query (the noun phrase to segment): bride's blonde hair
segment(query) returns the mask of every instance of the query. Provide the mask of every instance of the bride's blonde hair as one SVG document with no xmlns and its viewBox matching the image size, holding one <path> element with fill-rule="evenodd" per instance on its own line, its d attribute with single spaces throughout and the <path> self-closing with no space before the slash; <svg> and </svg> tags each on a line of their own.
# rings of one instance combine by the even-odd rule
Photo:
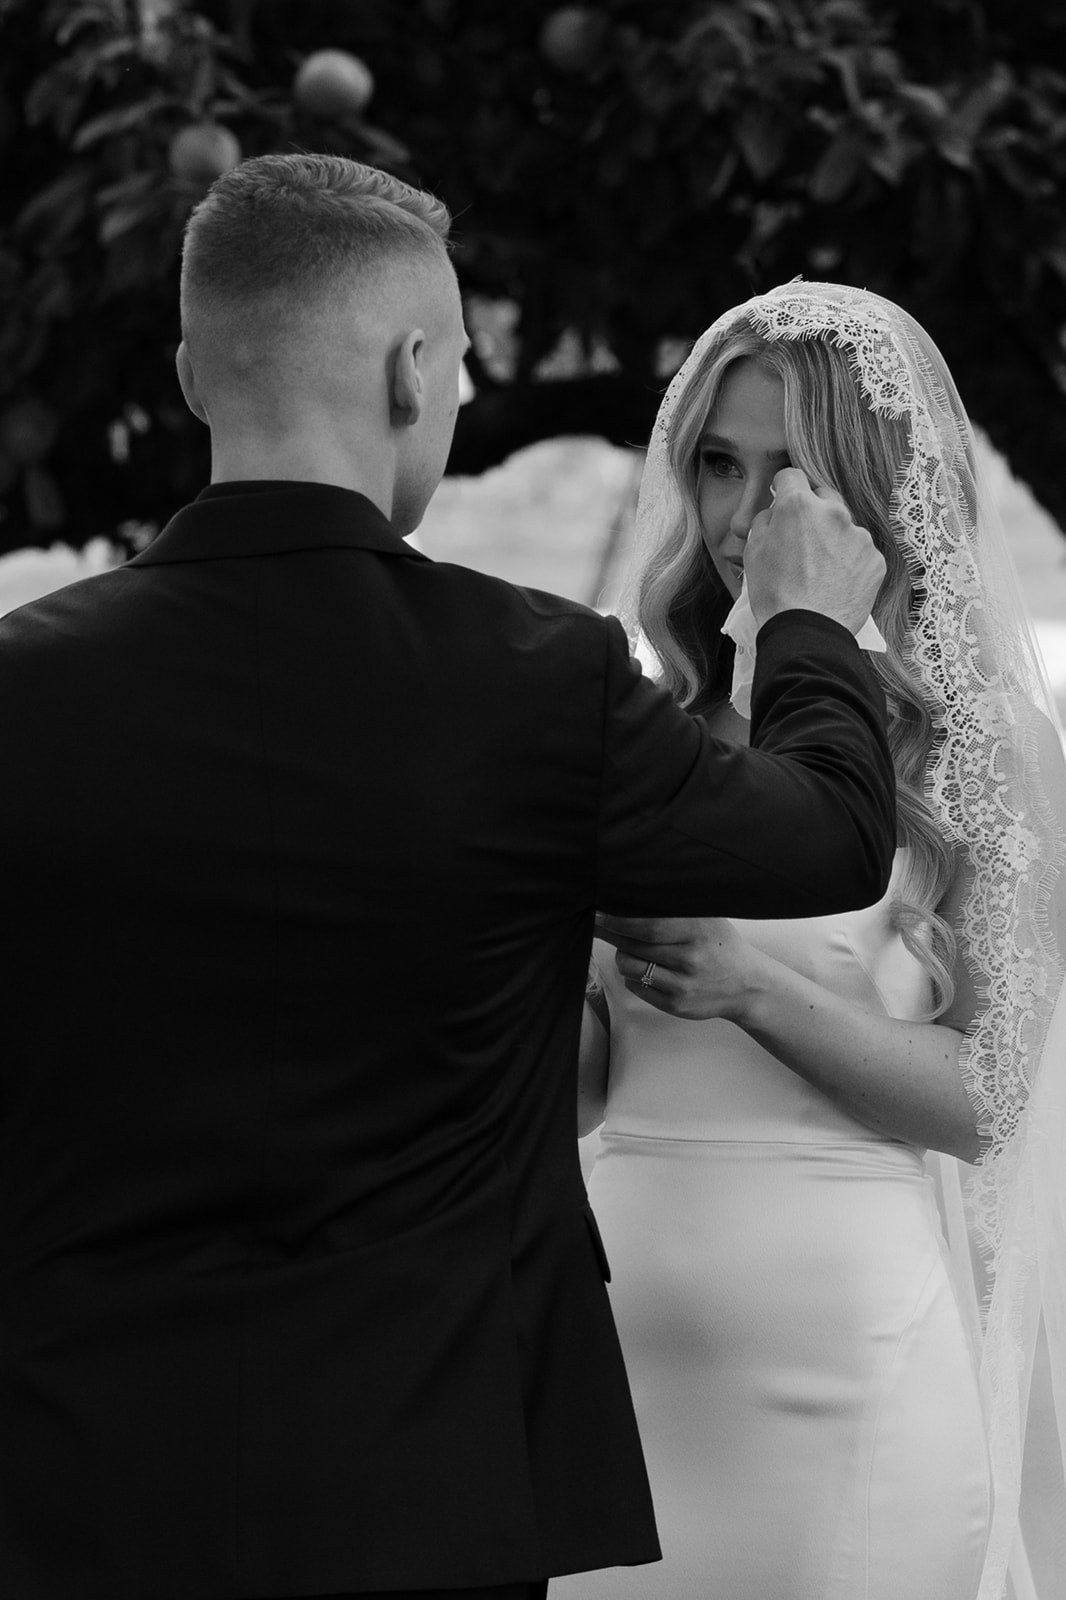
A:
<svg viewBox="0 0 1066 1600">
<path fill-rule="evenodd" d="M 938 997 L 931 1017 L 947 1009 L 953 996 L 954 933 L 936 912 L 956 872 L 955 854 L 926 796 L 926 775 L 937 734 L 915 675 L 909 668 L 917 582 L 892 531 L 891 506 L 909 454 L 908 421 L 874 412 L 864 400 L 847 352 L 823 337 L 770 341 L 749 325 L 736 323 L 707 347 L 674 403 L 667 438 L 667 461 L 679 493 L 680 510 L 656 547 L 638 560 L 627 609 L 661 661 L 661 681 L 680 704 L 697 713 L 709 710 L 729 694 L 733 646 L 719 631 L 732 603 L 704 547 L 698 504 L 699 441 L 729 369 L 746 358 L 781 380 L 784 392 L 785 435 L 791 461 L 814 483 L 833 488 L 842 496 L 856 522 L 868 528 L 888 569 L 873 612 L 888 650 L 868 657 L 888 699 L 890 747 L 895 765 L 900 844 L 910 852 L 895 909 L 902 941 L 932 975 Z"/>
</svg>

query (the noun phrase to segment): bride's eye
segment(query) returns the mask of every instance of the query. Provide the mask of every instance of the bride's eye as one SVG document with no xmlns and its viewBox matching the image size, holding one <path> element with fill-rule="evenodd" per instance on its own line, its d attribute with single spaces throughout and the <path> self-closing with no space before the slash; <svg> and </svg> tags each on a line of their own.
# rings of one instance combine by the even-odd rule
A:
<svg viewBox="0 0 1066 1600">
<path fill-rule="evenodd" d="M 728 455 L 714 449 L 709 448 L 701 450 L 699 454 L 702 470 L 714 477 L 728 478 L 739 474 L 739 467 L 735 460 Z"/>
</svg>

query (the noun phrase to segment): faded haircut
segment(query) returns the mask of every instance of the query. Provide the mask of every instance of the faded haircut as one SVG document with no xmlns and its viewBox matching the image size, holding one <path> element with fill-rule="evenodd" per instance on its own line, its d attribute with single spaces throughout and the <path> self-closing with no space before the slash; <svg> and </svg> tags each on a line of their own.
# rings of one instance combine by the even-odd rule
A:
<svg viewBox="0 0 1066 1600">
<path fill-rule="evenodd" d="M 372 276 L 403 261 L 448 264 L 449 211 L 442 201 L 376 168 L 336 155 L 294 153 L 267 155 L 246 160 L 219 178 L 192 212 L 185 229 L 182 258 L 181 299 L 183 324 L 193 304 L 250 305 L 281 296 L 307 301 L 345 281 Z"/>
</svg>

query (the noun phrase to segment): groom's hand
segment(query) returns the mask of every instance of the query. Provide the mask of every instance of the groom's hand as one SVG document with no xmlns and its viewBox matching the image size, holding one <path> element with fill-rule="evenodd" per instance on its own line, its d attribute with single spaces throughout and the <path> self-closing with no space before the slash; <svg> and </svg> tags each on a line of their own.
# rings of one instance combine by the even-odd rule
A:
<svg viewBox="0 0 1066 1600">
<path fill-rule="evenodd" d="M 757 952 L 740 937 L 730 919 L 709 917 L 665 918 L 632 918 L 598 915 L 596 921 L 595 937 L 615 947 L 615 963 L 627 989 L 647 1004 L 682 1019 L 699 1020 L 717 1017 L 743 1024 L 756 992 Z"/>
<path fill-rule="evenodd" d="M 819 612 L 843 624 L 851 633 L 857 633 L 870 614 L 887 567 L 866 529 L 856 525 L 840 495 L 825 487 L 812 488 L 802 471 L 789 467 L 777 473 L 773 481 L 774 498 L 772 506 L 755 517 L 747 542 L 743 564 L 748 598 L 758 626 L 781 611 L 797 608 Z"/>
</svg>

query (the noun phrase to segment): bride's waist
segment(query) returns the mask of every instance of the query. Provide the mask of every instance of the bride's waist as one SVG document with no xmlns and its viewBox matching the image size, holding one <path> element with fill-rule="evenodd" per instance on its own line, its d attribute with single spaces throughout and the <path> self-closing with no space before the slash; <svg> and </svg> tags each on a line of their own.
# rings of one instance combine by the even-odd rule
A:
<svg viewBox="0 0 1066 1600">
<path fill-rule="evenodd" d="M 600 1131 L 603 1136 L 713 1145 L 755 1145 L 822 1146 L 896 1143 L 826 1104 L 789 1109 L 792 1114 L 775 1116 L 764 1111 L 746 1116 L 735 1107 L 716 1115 L 634 1115 L 621 1107 L 616 1111 L 610 1108 Z"/>
<path fill-rule="evenodd" d="M 701 1132 L 684 1134 L 630 1130 L 604 1124 L 586 1143 L 586 1158 L 610 1154 L 623 1158 L 628 1154 L 638 1159 L 711 1163 L 761 1165 L 766 1162 L 855 1166 L 872 1165 L 882 1171 L 887 1167 L 909 1172 L 923 1172 L 924 1150 L 908 1143 L 861 1132 L 855 1137 L 818 1136 L 810 1129 L 807 1137 L 794 1131 L 766 1132 L 750 1138 L 732 1133 L 711 1136 Z"/>
<path fill-rule="evenodd" d="M 821 1129 L 727 1128 L 703 1129 L 637 1128 L 622 1124 L 604 1123 L 599 1130 L 601 1138 L 614 1138 L 703 1145 L 774 1145 L 823 1147 L 830 1146 L 875 1145 L 904 1143 L 857 1128 L 854 1133 Z"/>
</svg>

